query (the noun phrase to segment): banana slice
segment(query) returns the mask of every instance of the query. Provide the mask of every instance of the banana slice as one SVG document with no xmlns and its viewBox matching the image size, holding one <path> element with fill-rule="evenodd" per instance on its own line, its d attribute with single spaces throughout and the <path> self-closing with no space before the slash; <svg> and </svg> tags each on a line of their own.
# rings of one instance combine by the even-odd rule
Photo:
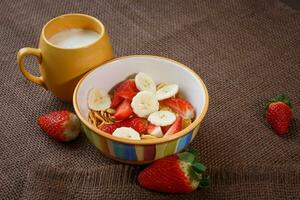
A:
<svg viewBox="0 0 300 200">
<path fill-rule="evenodd" d="M 107 109 L 111 106 L 111 101 L 110 96 L 106 93 L 102 91 L 95 88 L 92 88 L 88 93 L 88 106 L 91 110 L 98 111 L 103 111 Z"/>
<path fill-rule="evenodd" d="M 159 89 L 156 93 L 156 98 L 159 100 L 161 100 L 169 98 L 176 95 L 179 89 L 178 85 L 174 84 L 170 84 L 172 85 L 167 85 Z"/>
<path fill-rule="evenodd" d="M 176 119 L 176 115 L 172 112 L 168 111 L 158 111 L 149 115 L 148 120 L 149 121 L 153 124 L 157 126 L 166 126 L 170 125 L 174 123 Z"/>
<path fill-rule="evenodd" d="M 125 127 L 120 127 L 122 128 L 118 128 L 111 134 L 117 137 L 125 138 L 128 139 L 137 140 L 141 140 L 140 135 L 138 132 L 131 128 Z"/>
<path fill-rule="evenodd" d="M 144 91 L 149 91 L 155 93 L 156 91 L 156 85 L 154 81 L 153 81 L 151 77 L 146 74 L 142 72 L 138 73 L 135 77 L 135 81 L 136 87 L 139 89 L 137 90 Z"/>
<path fill-rule="evenodd" d="M 149 116 L 152 113 L 159 110 L 159 103 L 154 93 L 147 91 L 141 91 L 143 92 L 139 92 L 132 100 L 131 107 L 133 108 L 133 112 L 140 117 L 144 118 Z"/>
</svg>

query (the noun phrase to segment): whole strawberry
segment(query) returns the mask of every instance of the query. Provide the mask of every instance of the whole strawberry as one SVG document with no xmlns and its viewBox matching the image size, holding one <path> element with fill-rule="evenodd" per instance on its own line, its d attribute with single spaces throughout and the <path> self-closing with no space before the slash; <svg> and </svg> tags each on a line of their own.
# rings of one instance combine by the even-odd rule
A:
<svg viewBox="0 0 300 200">
<path fill-rule="evenodd" d="M 78 136 L 80 132 L 80 124 L 79 120 L 75 114 L 69 111 L 65 110 L 60 110 L 62 111 L 54 111 L 39 117 L 37 120 L 38 125 L 50 136 L 54 138 L 55 140 L 63 142 L 67 142 L 73 140 L 78 137 Z"/>
<path fill-rule="evenodd" d="M 292 119 L 292 112 L 291 108 L 292 108 L 290 101 L 286 96 L 281 95 L 270 100 L 266 105 L 266 118 L 268 122 L 276 132 L 280 136 L 284 135 L 288 133 L 289 126 Z"/>
<path fill-rule="evenodd" d="M 154 191 L 170 193 L 184 193 L 191 192 L 198 188 L 198 186 L 203 187 L 208 186 L 208 178 L 203 175 L 203 173 L 206 169 L 206 167 L 197 161 L 196 157 L 193 153 L 189 152 L 185 152 L 178 154 L 167 157 L 156 161 L 139 173 L 138 177 L 138 181 L 141 186 Z"/>
</svg>

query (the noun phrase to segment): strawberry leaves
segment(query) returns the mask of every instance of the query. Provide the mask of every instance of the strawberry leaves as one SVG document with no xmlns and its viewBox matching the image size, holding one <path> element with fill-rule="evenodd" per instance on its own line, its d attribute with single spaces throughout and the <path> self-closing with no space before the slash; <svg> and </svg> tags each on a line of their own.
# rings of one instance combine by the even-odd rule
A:
<svg viewBox="0 0 300 200">
<path fill-rule="evenodd" d="M 189 174 L 192 179 L 199 181 L 199 186 L 202 188 L 204 188 L 210 185 L 209 177 L 205 175 L 204 174 L 207 169 L 207 167 L 198 161 L 197 156 L 198 158 L 198 153 L 195 149 L 191 148 L 190 147 L 187 151 L 182 153 L 178 154 L 179 159 L 184 162 L 189 163 L 190 167 L 191 166 L 189 170 Z"/>
</svg>

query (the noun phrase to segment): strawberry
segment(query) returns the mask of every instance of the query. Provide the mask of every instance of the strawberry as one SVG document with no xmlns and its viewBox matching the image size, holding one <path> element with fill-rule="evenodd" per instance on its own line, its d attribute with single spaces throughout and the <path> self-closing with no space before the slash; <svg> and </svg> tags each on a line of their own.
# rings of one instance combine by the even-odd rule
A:
<svg viewBox="0 0 300 200">
<path fill-rule="evenodd" d="M 182 130 L 182 117 L 180 116 L 178 116 L 175 121 L 166 132 L 165 135 L 165 136 L 174 134 Z"/>
<path fill-rule="evenodd" d="M 116 108 L 123 100 L 123 98 L 119 96 L 114 94 L 112 98 L 111 107 L 112 108 Z"/>
<path fill-rule="evenodd" d="M 108 133 L 112 134 L 117 128 L 124 127 L 130 127 L 134 129 L 141 134 L 142 133 L 146 132 L 147 126 L 148 125 L 146 120 L 138 117 L 133 117 L 128 119 L 127 119 L 123 121 L 112 123 L 114 124 L 103 124 L 98 127 L 101 130 Z"/>
<path fill-rule="evenodd" d="M 80 132 L 80 124 L 79 120 L 75 114 L 66 110 L 63 110 L 59 111 L 54 111 L 39 117 L 37 120 L 38 125 L 50 136 L 54 138 L 55 140 L 63 142 L 67 142 L 77 138 Z"/>
<path fill-rule="evenodd" d="M 194 191 L 198 186 L 203 187 L 208 186 L 208 177 L 204 176 L 203 173 L 207 169 L 204 165 L 198 162 L 195 155 L 190 152 L 182 152 L 184 153 L 177 154 L 155 161 L 149 166 L 139 173 L 138 177 L 138 181 L 141 186 L 148 189 L 160 192 L 173 193 L 185 193 Z"/>
<path fill-rule="evenodd" d="M 124 124 L 126 127 L 130 127 L 134 129 L 141 134 L 142 133 L 146 132 L 148 124 L 147 120 L 137 117 L 133 117 L 124 121 Z"/>
<path fill-rule="evenodd" d="M 291 108 L 292 108 L 290 101 L 286 96 L 281 95 L 270 100 L 266 105 L 266 118 L 268 122 L 278 135 L 282 136 L 288 133 L 289 126 L 292 119 L 292 112 Z"/>
<path fill-rule="evenodd" d="M 99 128 L 100 130 L 105 132 L 111 134 L 118 128 L 122 127 L 122 122 L 116 122 L 112 124 L 100 124 L 102 125 L 98 126 L 98 130 Z"/>
<path fill-rule="evenodd" d="M 147 129 L 147 133 L 153 136 L 158 137 L 163 137 L 163 133 L 161 127 L 159 126 L 157 126 L 153 124 L 149 123 Z"/>
<path fill-rule="evenodd" d="M 169 126 L 162 126 L 161 128 L 164 134 L 167 132 L 172 125 L 167 125 Z"/>
<path fill-rule="evenodd" d="M 185 119 L 191 119 L 195 117 L 195 111 L 192 105 L 187 101 L 183 99 L 179 98 L 170 98 L 159 101 L 166 106 L 170 107 L 173 110 L 183 117 Z"/>
<path fill-rule="evenodd" d="M 128 118 L 133 112 L 133 111 L 130 104 L 131 104 L 131 101 L 127 99 L 124 99 L 122 103 L 117 107 L 116 112 L 114 115 L 115 119 L 119 120 L 123 120 Z"/>
<path fill-rule="evenodd" d="M 132 98 L 136 95 L 138 91 L 136 87 L 135 82 L 133 79 L 129 79 L 120 83 L 115 90 L 112 98 L 112 102 L 111 107 L 114 108 L 118 106 L 122 101 L 124 99 L 128 99 L 132 100 Z"/>
</svg>

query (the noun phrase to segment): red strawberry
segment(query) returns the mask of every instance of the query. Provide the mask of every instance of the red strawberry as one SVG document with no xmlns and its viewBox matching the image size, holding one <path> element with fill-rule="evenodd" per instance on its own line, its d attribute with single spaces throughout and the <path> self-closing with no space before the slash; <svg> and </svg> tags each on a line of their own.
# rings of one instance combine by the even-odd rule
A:
<svg viewBox="0 0 300 200">
<path fill-rule="evenodd" d="M 207 186 L 208 180 L 209 179 L 201 174 L 206 170 L 205 166 L 198 162 L 193 154 L 189 152 L 184 152 L 179 154 L 170 156 L 153 162 L 153 163 L 142 171 L 140 173 L 138 176 L 138 181 L 141 186 L 154 191 L 172 193 L 185 193 L 194 191 L 198 186 L 203 187 Z"/>
<path fill-rule="evenodd" d="M 176 120 L 167 131 L 165 134 L 165 136 L 174 134 L 182 130 L 182 117 L 180 116 L 179 115 L 176 119 Z"/>
<path fill-rule="evenodd" d="M 161 128 L 164 134 L 167 132 L 172 125 L 167 125 L 169 126 L 162 126 Z"/>
<path fill-rule="evenodd" d="M 144 119 L 137 117 L 133 117 L 131 118 L 130 118 L 120 122 L 116 122 L 113 124 L 103 124 L 98 127 L 101 130 L 108 133 L 112 134 L 117 128 L 124 127 L 130 127 L 134 129 L 141 134 L 142 133 L 146 132 L 147 126 L 147 121 Z"/>
<path fill-rule="evenodd" d="M 288 133 L 289 126 L 292 118 L 292 113 L 290 100 L 282 95 L 272 99 L 267 103 L 266 108 L 266 117 L 268 122 L 277 133 L 279 135 L 284 135 Z"/>
<path fill-rule="evenodd" d="M 80 124 L 79 120 L 75 114 L 71 112 L 64 110 L 60 110 L 62 111 L 55 111 L 39 117 L 37 120 L 38 125 L 50 136 L 57 140 L 58 141 L 67 142 L 77 138 L 80 132 Z"/>
<path fill-rule="evenodd" d="M 153 124 L 149 123 L 147 129 L 147 133 L 153 136 L 158 137 L 163 137 L 163 133 L 161 127 L 159 126 L 157 126 Z"/>
<path fill-rule="evenodd" d="M 116 122 L 112 124 L 103 124 L 99 126 L 98 125 L 98 129 L 100 129 L 100 130 L 105 132 L 108 133 L 112 134 L 116 129 L 122 127 L 122 122 Z"/>
<path fill-rule="evenodd" d="M 130 99 L 130 100 L 136 95 L 138 91 L 136 87 L 135 82 L 133 79 L 129 79 L 124 81 L 118 85 L 114 92 L 114 94 L 112 98 L 112 103 L 111 107 L 114 108 L 118 106 L 122 101 L 124 99 Z"/>
<path fill-rule="evenodd" d="M 133 118 L 128 119 L 124 121 L 124 124 L 126 127 L 130 127 L 134 129 L 141 134 L 142 133 L 146 132 L 148 124 L 147 120 L 137 117 L 133 117 Z"/>
<path fill-rule="evenodd" d="M 195 111 L 192 105 L 187 101 L 183 99 L 179 98 L 169 98 L 161 101 L 160 102 L 165 105 L 169 107 L 180 115 L 185 119 L 191 119 L 195 117 Z"/>
<path fill-rule="evenodd" d="M 114 115 L 114 117 L 118 120 L 123 120 L 128 118 L 133 112 L 133 111 L 130 104 L 131 104 L 131 101 L 127 99 L 126 99 L 117 107 L 116 112 Z"/>
<path fill-rule="evenodd" d="M 119 96 L 114 94 L 112 98 L 111 108 L 116 108 L 123 100 L 123 98 Z"/>
</svg>

